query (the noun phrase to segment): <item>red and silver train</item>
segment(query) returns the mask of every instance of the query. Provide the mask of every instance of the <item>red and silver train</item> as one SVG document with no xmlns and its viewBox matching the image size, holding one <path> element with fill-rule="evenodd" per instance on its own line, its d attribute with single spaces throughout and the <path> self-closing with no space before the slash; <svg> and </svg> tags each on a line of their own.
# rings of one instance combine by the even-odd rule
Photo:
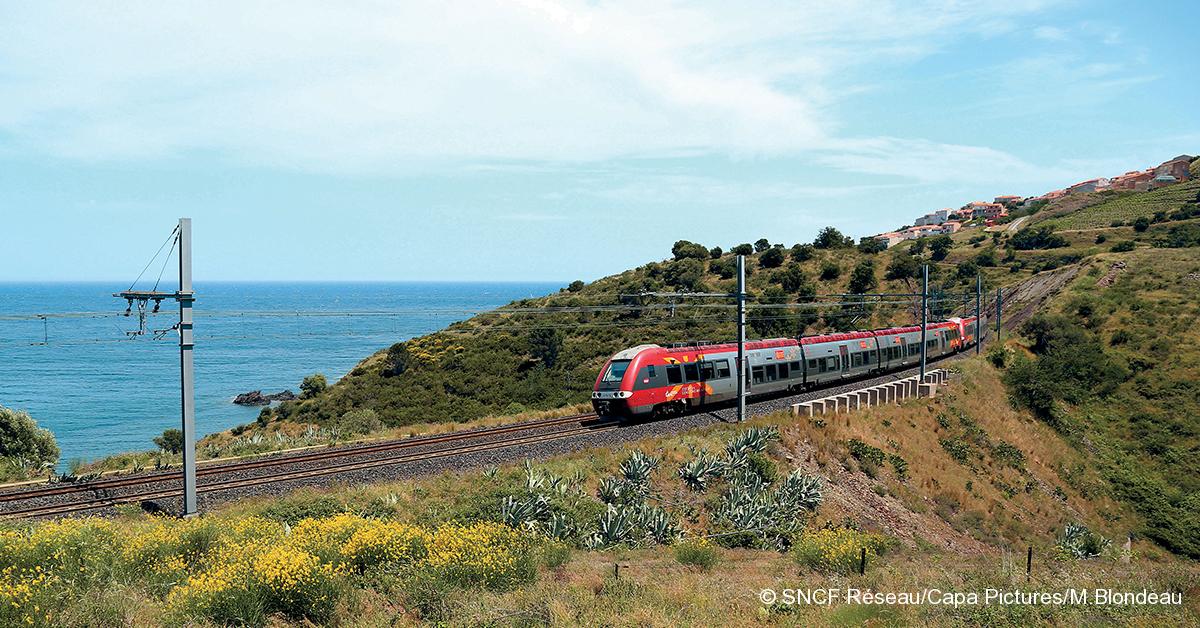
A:
<svg viewBox="0 0 1200 628">
<path fill-rule="evenodd" d="M 737 394 L 737 343 L 667 348 L 654 344 L 641 345 L 621 351 L 608 360 L 597 378 L 592 396 L 592 404 L 597 414 L 628 417 L 643 417 L 680 414 L 735 399 Z M 843 381 L 906 368 L 919 363 L 921 351 L 921 330 L 920 325 L 871 331 L 860 331 L 803 337 L 749 341 L 745 343 L 747 395 L 753 396 L 822 387 Z M 978 333 L 978 322 L 974 316 L 927 324 L 927 358 L 931 359 L 959 351 L 974 344 Z"/>
</svg>

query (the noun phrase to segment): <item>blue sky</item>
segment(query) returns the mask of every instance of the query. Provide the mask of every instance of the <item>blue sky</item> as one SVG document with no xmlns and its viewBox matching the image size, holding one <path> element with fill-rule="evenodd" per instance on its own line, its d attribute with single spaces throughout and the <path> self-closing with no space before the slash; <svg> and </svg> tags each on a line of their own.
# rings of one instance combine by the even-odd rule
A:
<svg viewBox="0 0 1200 628">
<path fill-rule="evenodd" d="M 1002 194 L 1030 195 L 1200 151 L 1200 83 L 1193 70 L 1200 55 L 1192 2 L 857 2 L 767 3 L 527 2 L 506 3 L 257 2 L 3 3 L 0 7 L 0 223 L 5 248 L 0 280 L 124 280 L 135 276 L 180 215 L 194 218 L 196 279 L 547 280 L 591 279 L 665 256 L 680 237 L 722 247 L 763 237 L 789 244 L 809 240 L 827 223 L 858 237 L 895 227 L 926 211 Z"/>
</svg>

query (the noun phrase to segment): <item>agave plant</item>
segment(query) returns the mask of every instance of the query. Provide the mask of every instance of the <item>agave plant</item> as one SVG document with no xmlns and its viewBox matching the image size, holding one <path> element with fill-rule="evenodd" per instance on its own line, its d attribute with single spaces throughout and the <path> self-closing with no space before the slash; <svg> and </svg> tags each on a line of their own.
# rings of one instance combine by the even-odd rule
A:
<svg viewBox="0 0 1200 628">
<path fill-rule="evenodd" d="M 819 477 L 808 475 L 796 470 L 783 479 L 775 490 L 774 499 L 781 509 L 793 514 L 798 514 L 803 510 L 814 511 L 823 502 L 823 483 Z"/>
<path fill-rule="evenodd" d="M 645 454 L 638 450 L 634 450 L 627 459 L 622 462 L 619 468 L 619 473 L 624 480 L 632 484 L 642 486 L 648 486 L 652 474 L 658 465 L 658 460 Z"/>
<path fill-rule="evenodd" d="M 664 509 L 656 507 L 642 506 L 638 514 L 638 523 L 648 539 L 658 544 L 670 544 L 677 540 L 681 533 L 675 522 Z"/>
<path fill-rule="evenodd" d="M 505 497 L 501 504 L 501 516 L 504 523 L 512 527 L 534 528 L 543 520 L 547 519 L 550 515 L 550 507 L 547 498 L 541 495 L 535 495 L 529 497 L 518 499 L 512 496 Z"/>
<path fill-rule="evenodd" d="M 683 464 L 678 470 L 678 475 L 687 487 L 694 491 L 702 491 L 706 489 L 710 480 L 721 476 L 724 469 L 722 462 L 702 451 L 697 457 Z"/>
<path fill-rule="evenodd" d="M 764 452 L 770 441 L 779 439 L 779 431 L 773 427 L 767 427 L 761 428 L 753 427 L 737 434 L 729 440 L 726 446 L 726 452 L 731 458 L 739 454 L 745 455 Z"/>
<path fill-rule="evenodd" d="M 550 537 L 559 540 L 567 540 L 573 538 L 577 533 L 577 528 L 567 515 L 563 513 L 557 512 L 551 515 L 544 525 L 544 533 Z"/>
<path fill-rule="evenodd" d="M 484 469 L 483 474 L 485 478 L 492 479 L 496 478 L 499 472 L 499 467 L 496 465 L 490 465 Z"/>
<path fill-rule="evenodd" d="M 597 489 L 597 495 L 602 502 L 612 505 L 636 503 L 640 502 L 645 496 L 644 492 L 640 490 L 641 487 L 632 484 L 621 478 L 607 477 L 599 481 Z"/>
<path fill-rule="evenodd" d="M 591 535 L 585 544 L 590 548 L 599 548 L 628 542 L 632 540 L 632 534 L 634 530 L 634 515 L 628 507 L 619 507 L 609 504 L 605 512 L 600 515 L 596 532 Z"/>
<path fill-rule="evenodd" d="M 1093 558 L 1101 555 L 1111 544 L 1110 540 L 1093 532 L 1083 524 L 1071 523 L 1065 527 L 1063 536 L 1059 538 L 1058 548 L 1069 556 L 1079 559 Z"/>
<path fill-rule="evenodd" d="M 530 459 L 526 459 L 524 463 L 525 475 L 525 490 L 531 493 L 535 492 L 544 486 L 545 479 L 541 472 L 534 467 Z"/>
</svg>

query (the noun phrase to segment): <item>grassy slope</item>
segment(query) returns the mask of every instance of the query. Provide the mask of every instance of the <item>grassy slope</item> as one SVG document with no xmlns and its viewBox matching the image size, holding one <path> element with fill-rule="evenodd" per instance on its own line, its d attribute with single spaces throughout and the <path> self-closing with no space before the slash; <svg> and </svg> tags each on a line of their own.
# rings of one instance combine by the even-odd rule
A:
<svg viewBox="0 0 1200 628">
<path fill-rule="evenodd" d="M 371 356 L 324 394 L 314 400 L 283 405 L 281 416 L 297 422 L 326 422 L 353 408 L 372 408 L 388 426 L 434 421 L 464 421 L 487 415 L 585 402 L 602 362 L 618 350 L 641 343 L 731 339 L 736 331 L 729 310 L 681 309 L 671 318 L 665 310 L 646 311 L 639 316 L 607 312 L 548 314 L 483 314 L 434 334 L 410 340 Z M 648 265 L 593 282 L 577 292 L 566 292 L 517 303 L 522 307 L 613 305 L 620 295 L 649 291 L 673 291 L 680 289 L 669 281 L 671 267 L 679 262 L 667 261 Z M 834 293 L 846 291 L 852 267 L 867 256 L 852 249 L 818 251 L 812 259 L 799 264 L 815 292 Z M 835 326 L 863 327 L 879 322 L 912 320 L 908 311 L 877 311 L 869 318 L 854 320 L 827 309 L 826 318 L 806 328 L 810 331 Z M 562 335 L 562 347 L 556 363 L 548 367 L 531 348 L 536 326 Z M 753 294 L 779 288 L 778 269 L 759 268 L 759 254 L 749 260 L 753 271 L 747 282 Z M 733 291 L 735 283 L 707 271 L 697 289 L 725 292 Z M 902 283 L 881 280 L 891 254 L 874 255 L 881 290 L 911 290 Z M 842 269 L 839 277 L 823 281 L 818 278 L 822 264 L 834 262 Z M 804 327 L 797 321 L 784 321 L 774 334 L 799 334 Z M 395 376 L 387 371 L 400 355 L 407 368 Z"/>
<path fill-rule="evenodd" d="M 767 452 L 782 473 L 798 466 L 828 478 L 826 498 L 809 528 L 850 523 L 897 538 L 900 543 L 872 563 L 865 576 L 831 576 L 802 567 L 791 556 L 771 550 L 717 549 L 717 563 L 709 570 L 678 564 L 670 548 L 652 547 L 573 552 L 564 565 L 541 569 L 534 580 L 507 591 L 449 590 L 438 592 L 453 625 L 525 623 L 571 625 L 855 624 L 873 620 L 892 625 L 1027 625 L 1031 623 L 1128 622 L 1193 625 L 1199 621 L 1196 564 L 1170 557 L 1150 543 L 1138 540 L 1129 566 L 1111 557 L 1083 562 L 1053 558 L 1055 536 L 1066 522 L 1083 522 L 1119 542 L 1138 522 L 1134 512 L 1094 488 L 1104 483 L 1095 462 L 1036 419 L 1007 405 L 998 372 L 983 360 L 964 363 L 965 375 L 936 400 L 913 400 L 823 422 L 801 421 L 782 414 L 756 419 L 753 424 L 779 426 L 783 440 Z M 492 474 L 469 469 L 428 478 L 328 492 L 303 491 L 283 501 L 257 498 L 232 506 L 217 516 L 262 515 L 289 518 L 349 509 L 433 527 L 442 521 L 497 518 L 501 497 L 523 491 L 524 470 L 510 464 Z M 985 588 L 1051 590 L 1074 587 L 1184 591 L 1185 607 L 892 607 L 818 606 L 791 608 L 762 606 L 755 594 L 764 587 L 822 587 L 826 586 L 869 587 L 879 591 L 908 591 L 930 586 L 966 592 Z M 639 449 L 662 459 L 653 483 L 665 505 L 705 497 L 682 494 L 673 469 L 699 450 L 717 451 L 740 426 L 720 425 L 677 436 L 649 439 L 624 447 L 581 452 L 544 461 L 537 468 L 562 477 L 583 477 L 585 490 L 594 495 L 599 478 L 613 473 L 630 450 Z M 383 578 L 338 610 L 337 618 L 367 625 L 416 622 L 403 593 Z M 854 437 L 908 461 L 909 478 L 901 479 L 890 466 L 876 469 L 854 458 L 846 445 Z M 1025 581 L 1023 557 L 1027 545 L 1036 548 L 1033 579 Z M 941 440 L 961 441 L 969 455 L 959 461 Z M 684 518 L 683 526 L 696 532 L 704 523 Z M 153 605 L 135 610 L 144 617 L 155 617 Z M 621 580 L 611 578 L 613 563 L 621 564 Z"/>
<path fill-rule="evenodd" d="M 1095 399 L 1067 409 L 1063 431 L 1078 448 L 1096 458 L 1113 495 L 1134 505 L 1146 520 L 1145 533 L 1174 549 L 1200 556 L 1200 484 L 1200 263 L 1196 249 L 1145 249 L 1129 253 L 1100 255 L 1093 258 L 1066 293 L 1050 305 L 1049 310 L 1066 315 L 1097 331 L 1108 350 L 1127 366 L 1131 375 L 1110 398 Z M 1112 266 L 1123 261 L 1125 269 Z"/>
<path fill-rule="evenodd" d="M 1092 229 L 1109 226 L 1113 221 L 1131 221 L 1139 217 L 1151 217 L 1157 212 L 1174 210 L 1186 201 L 1196 201 L 1200 196 L 1200 180 L 1193 180 L 1144 193 L 1130 192 L 1114 192 L 1096 196 L 1104 201 L 1044 222 L 1063 230 Z"/>
</svg>

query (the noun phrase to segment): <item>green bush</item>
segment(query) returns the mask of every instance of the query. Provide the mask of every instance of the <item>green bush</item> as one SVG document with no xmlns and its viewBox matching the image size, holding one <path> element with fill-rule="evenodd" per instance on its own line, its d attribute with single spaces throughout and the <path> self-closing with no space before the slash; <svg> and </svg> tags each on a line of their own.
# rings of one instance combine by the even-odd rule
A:
<svg viewBox="0 0 1200 628">
<path fill-rule="evenodd" d="M 1067 241 L 1060 235 L 1053 233 L 1053 228 L 1049 226 L 1041 226 L 1039 227 L 1030 227 L 1022 229 L 1012 236 L 1011 241 L 1013 248 L 1020 250 L 1047 249 L 1064 247 L 1068 245 Z"/>
<path fill-rule="evenodd" d="M 675 546 L 674 551 L 675 560 L 681 564 L 697 567 L 704 571 L 710 570 L 718 561 L 718 555 L 716 547 L 704 539 L 687 540 Z"/>
<path fill-rule="evenodd" d="M 327 380 L 323 374 L 318 373 L 305 377 L 300 385 L 301 399 L 309 399 L 314 397 L 325 391 L 328 387 Z"/>
<path fill-rule="evenodd" d="M 823 281 L 830 281 L 835 280 L 841 275 L 841 267 L 836 263 L 831 260 L 827 260 L 822 263 L 819 278 Z"/>
<path fill-rule="evenodd" d="M 162 435 L 152 438 L 154 444 L 164 451 L 174 454 L 178 454 L 182 452 L 184 447 L 184 436 L 182 430 L 175 428 L 170 428 L 163 431 Z"/>
<path fill-rule="evenodd" d="M 672 252 L 674 259 L 678 260 L 690 258 L 699 260 L 710 259 L 710 254 L 709 249 L 703 245 L 685 240 L 678 240 L 672 248 Z"/>
<path fill-rule="evenodd" d="M 48 430 L 39 427 L 36 422 L 28 413 L 0 406 L 0 457 L 12 460 L 22 460 L 31 468 L 35 467 L 39 468 L 46 463 L 52 464 L 57 462 L 60 452 L 53 434 Z"/>
<path fill-rule="evenodd" d="M 759 264 L 764 268 L 776 268 L 782 265 L 785 260 L 785 256 L 782 250 L 777 248 L 770 248 L 763 252 L 759 257 Z"/>
<path fill-rule="evenodd" d="M 1127 240 L 1116 243 L 1109 249 L 1113 252 L 1127 252 L 1135 250 L 1135 242 L 1131 240 Z"/>
<path fill-rule="evenodd" d="M 381 430 L 383 425 L 376 412 L 370 408 L 355 410 L 345 413 L 333 425 L 344 434 L 351 435 L 362 435 Z"/>
</svg>

